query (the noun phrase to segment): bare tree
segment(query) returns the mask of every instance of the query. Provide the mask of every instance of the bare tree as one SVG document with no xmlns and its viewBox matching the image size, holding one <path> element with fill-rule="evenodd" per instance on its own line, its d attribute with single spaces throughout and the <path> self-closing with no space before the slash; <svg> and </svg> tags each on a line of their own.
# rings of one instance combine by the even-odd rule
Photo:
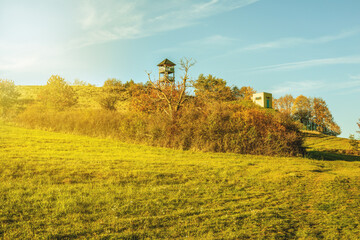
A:
<svg viewBox="0 0 360 240">
<path fill-rule="evenodd" d="M 151 79 L 151 73 L 147 72 L 148 77 L 151 87 L 155 92 L 157 97 L 164 102 L 166 107 L 162 108 L 163 111 L 173 119 L 175 115 L 180 109 L 188 98 L 186 96 L 187 82 L 189 79 L 189 69 L 196 63 L 193 59 L 183 58 L 180 62 L 180 69 L 183 73 L 183 76 L 181 76 L 181 80 L 177 82 L 169 79 L 159 80 L 161 79 L 155 81 Z"/>
</svg>

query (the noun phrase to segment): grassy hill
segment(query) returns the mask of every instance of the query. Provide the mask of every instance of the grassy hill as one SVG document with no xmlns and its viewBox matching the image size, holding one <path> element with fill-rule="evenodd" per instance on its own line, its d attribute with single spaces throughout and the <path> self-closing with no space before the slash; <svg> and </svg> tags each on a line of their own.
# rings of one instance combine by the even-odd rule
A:
<svg viewBox="0 0 360 240">
<path fill-rule="evenodd" d="M 133 239 L 153 238 L 226 239 L 320 239 L 360 239 L 360 162 L 314 160 L 302 158 L 285 158 L 230 154 L 201 153 L 127 144 L 112 140 L 26 129 L 0 124 L 0 239 L 19 239 L 108 239 L 112 238 Z M 314 139 L 308 141 L 309 146 L 318 146 Z"/>
<path fill-rule="evenodd" d="M 90 85 L 88 86 L 72 86 L 78 97 L 78 102 L 75 106 L 76 109 L 99 109 L 101 108 L 98 102 L 98 98 L 102 93 L 102 88 Z M 21 86 L 16 86 L 18 91 L 20 94 L 19 100 L 23 108 L 36 101 L 37 97 L 43 86 L 37 85 L 19 85 Z M 118 111 L 122 111 L 128 109 L 129 101 L 119 101 L 116 107 Z"/>
<path fill-rule="evenodd" d="M 101 92 L 101 88 L 93 86 L 72 86 L 75 91 L 78 97 L 78 103 L 76 107 L 78 108 L 89 109 L 99 109 L 100 105 L 96 102 L 97 98 Z M 32 85 L 25 85 L 23 86 L 17 86 L 17 90 L 18 90 L 20 94 L 20 98 L 19 99 L 21 103 L 27 104 L 31 103 L 35 101 L 43 86 Z"/>
<path fill-rule="evenodd" d="M 305 131 L 305 145 L 307 148 L 308 156 L 313 158 L 327 160 L 339 160 L 356 161 L 360 161 L 360 156 L 354 154 L 354 151 L 351 151 L 351 147 L 349 139 L 332 136 L 325 135 L 317 132 L 309 131 Z"/>
</svg>

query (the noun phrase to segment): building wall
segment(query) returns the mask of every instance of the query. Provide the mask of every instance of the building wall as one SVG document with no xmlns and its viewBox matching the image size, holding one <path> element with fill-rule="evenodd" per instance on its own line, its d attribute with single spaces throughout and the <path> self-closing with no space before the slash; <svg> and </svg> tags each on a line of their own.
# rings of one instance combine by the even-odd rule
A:
<svg viewBox="0 0 360 240">
<path fill-rule="evenodd" d="M 272 108 L 272 95 L 271 93 L 261 92 L 262 93 L 257 93 L 253 94 L 253 95 L 252 99 L 254 103 L 262 107 L 267 108 Z"/>
</svg>

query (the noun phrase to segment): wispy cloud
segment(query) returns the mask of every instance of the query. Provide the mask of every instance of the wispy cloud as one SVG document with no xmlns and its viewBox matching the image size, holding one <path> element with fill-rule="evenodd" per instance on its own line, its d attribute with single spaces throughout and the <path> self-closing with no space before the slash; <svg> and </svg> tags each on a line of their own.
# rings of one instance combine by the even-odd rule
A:
<svg viewBox="0 0 360 240">
<path fill-rule="evenodd" d="M 292 47 L 305 44 L 318 44 L 330 42 L 334 41 L 351 37 L 356 35 L 360 33 L 360 29 L 353 29 L 355 30 L 345 31 L 335 35 L 331 35 L 323 36 L 311 39 L 303 38 L 285 38 L 279 39 L 272 41 L 261 43 L 254 44 L 238 49 L 238 51 L 253 51 L 257 50 L 266 49 L 283 48 Z"/>
<path fill-rule="evenodd" d="M 237 39 L 236 39 L 221 35 L 214 35 L 186 42 L 184 42 L 179 44 L 175 47 L 167 48 L 162 48 L 155 51 L 158 53 L 166 53 L 180 51 L 183 49 L 198 49 L 200 48 L 204 50 L 205 47 L 208 51 L 208 49 L 213 48 L 212 49 L 220 47 L 228 46 L 235 42 L 236 42 Z"/>
<path fill-rule="evenodd" d="M 0 59 L 0 71 L 6 72 L 9 71 L 20 69 L 25 69 L 29 68 L 35 64 L 33 63 L 36 63 L 38 59 L 35 57 L 26 57 L 28 58 L 24 58 L 18 59 L 20 58 L 4 59 Z"/>
<path fill-rule="evenodd" d="M 10 72 L 16 72 L 17 70 L 28 71 L 33 71 L 35 66 L 43 68 L 49 65 L 50 60 L 57 59 L 57 56 L 66 50 L 61 45 L 51 44 L 47 45 L 40 43 L 28 42 L 23 44 L 19 43 L 9 42 L 1 38 L 0 43 L 0 71 L 5 73 Z"/>
<path fill-rule="evenodd" d="M 360 80 L 360 74 L 358 75 L 350 75 L 350 79 L 359 80 Z"/>
<path fill-rule="evenodd" d="M 82 34 L 71 42 L 70 47 L 82 47 L 122 39 L 129 39 L 140 38 L 193 25 L 198 23 L 201 19 L 225 12 L 226 12 L 252 4 L 260 0 L 211 0 L 195 2 L 189 0 L 181 1 L 169 0 L 171 1 L 160 1 L 152 2 L 141 0 L 132 2 L 128 1 L 120 1 L 108 0 L 106 1 L 83 1 L 79 7 L 81 11 L 79 22 L 81 26 Z"/>
<path fill-rule="evenodd" d="M 270 91 L 274 94 L 280 95 L 288 93 L 301 92 L 305 92 L 309 90 L 316 90 L 324 86 L 324 83 L 320 81 L 304 81 L 300 82 L 286 82 L 281 84 L 281 85 L 275 87 Z"/>
<path fill-rule="evenodd" d="M 194 46 L 196 47 L 200 45 L 212 46 L 217 45 L 217 46 L 222 45 L 228 45 L 236 41 L 238 39 L 236 39 L 221 35 L 215 35 L 211 36 L 195 40 L 184 43 L 184 45 L 190 46 Z"/>
<path fill-rule="evenodd" d="M 307 68 L 312 67 L 329 65 L 346 64 L 360 64 L 360 56 L 347 56 L 345 57 L 331 58 L 315 59 L 303 61 L 286 63 L 280 64 L 272 65 L 257 67 L 250 69 L 250 71 L 280 71 L 293 70 Z"/>
<path fill-rule="evenodd" d="M 134 39 L 141 38 L 194 25 L 202 22 L 206 18 L 252 4 L 260 0 L 201 0 L 197 1 L 187 0 L 182 1 L 172 0 L 159 0 L 155 1 L 141 0 L 132 1 L 122 0 L 83 0 L 79 1 L 65 0 L 58 4 L 46 2 L 39 7 L 39 3 L 35 4 L 24 1 L 23 6 L 10 2 L 0 21 L 2 36 L 0 40 L 0 71 L 13 72 L 17 70 L 42 69 L 49 65 L 68 65 L 68 57 L 76 49 L 123 39 Z M 207 39 L 207 43 L 219 44 L 227 39 L 217 34 Z"/>
<path fill-rule="evenodd" d="M 360 78 L 354 78 L 350 77 L 350 79 L 342 80 L 337 82 L 319 81 L 314 81 L 288 82 L 282 83 L 271 90 L 272 93 L 279 96 L 290 93 L 292 94 L 296 93 L 297 94 L 307 94 L 316 92 L 317 93 L 322 92 L 337 91 L 341 94 L 345 94 L 349 91 L 360 91 Z"/>
</svg>

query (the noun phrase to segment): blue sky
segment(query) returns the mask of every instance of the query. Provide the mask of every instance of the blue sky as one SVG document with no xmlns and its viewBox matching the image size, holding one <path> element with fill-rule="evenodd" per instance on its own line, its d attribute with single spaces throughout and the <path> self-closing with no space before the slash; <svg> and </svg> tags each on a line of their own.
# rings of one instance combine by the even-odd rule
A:
<svg viewBox="0 0 360 240">
<path fill-rule="evenodd" d="M 136 82 L 146 82 L 145 70 L 157 73 L 156 65 L 166 57 L 177 63 L 183 57 L 194 58 L 197 62 L 189 74 L 195 79 L 200 73 L 211 74 L 226 80 L 229 85 L 244 86 L 251 86 L 258 91 L 272 92 L 275 98 L 288 94 L 295 96 L 302 94 L 311 97 L 322 97 L 327 103 L 336 121 L 342 128 L 344 138 L 358 130 L 356 124 L 360 116 L 359 104 L 360 100 L 360 1 L 356 0 L 207 0 L 190 1 L 136 0 L 132 1 L 118 0 L 85 1 L 63 0 L 0 0 L 0 77 L 14 80 L 17 85 L 43 85 L 52 74 L 59 74 L 69 81 L 78 79 L 100 86 L 109 76 L 125 81 L 132 79 Z"/>
</svg>

